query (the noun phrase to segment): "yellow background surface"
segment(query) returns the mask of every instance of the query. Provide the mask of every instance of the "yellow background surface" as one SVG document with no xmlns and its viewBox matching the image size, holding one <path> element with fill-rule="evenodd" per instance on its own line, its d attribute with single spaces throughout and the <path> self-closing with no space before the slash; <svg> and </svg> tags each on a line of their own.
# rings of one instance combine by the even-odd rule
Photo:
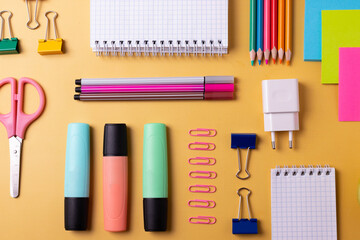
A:
<svg viewBox="0 0 360 240">
<path fill-rule="evenodd" d="M 0 127 L 0 239 L 201 239 L 271 239 L 270 169 L 280 165 L 329 165 L 336 168 L 338 237 L 343 240 L 359 239 L 360 206 L 357 201 L 357 190 L 360 176 L 359 123 L 340 123 L 337 119 L 337 86 L 322 86 L 320 82 L 321 62 L 303 62 L 304 0 L 294 1 L 294 57 L 291 66 L 277 65 L 251 67 L 248 54 L 249 1 L 230 0 L 229 34 L 230 40 L 230 54 L 221 58 L 215 57 L 96 57 L 89 47 L 89 0 L 40 1 L 39 20 L 41 27 L 33 32 L 26 27 L 27 15 L 25 1 L 1 0 L 0 8 L 13 11 L 12 26 L 14 35 L 20 39 L 21 54 L 0 56 L 0 78 L 11 77 L 30 77 L 39 82 L 46 92 L 47 102 L 43 115 L 29 127 L 24 141 L 21 168 L 21 186 L 19 199 L 12 199 L 9 195 L 9 152 L 5 128 Z M 206 75 L 234 75 L 236 79 L 236 100 L 232 101 L 94 102 L 77 102 L 73 101 L 74 79 L 79 78 L 182 76 L 202 76 Z M 103 230 L 102 189 L 102 143 L 104 123 L 128 123 L 130 139 L 129 149 L 130 171 L 129 231 L 122 233 L 110 233 Z M 142 205 L 142 139 L 144 123 L 163 122 L 168 126 L 169 170 L 169 199 L 170 203 L 169 230 L 163 233 L 146 233 L 143 228 Z M 91 183 L 90 230 L 85 232 L 68 232 L 64 230 L 63 210 L 64 192 L 64 175 L 67 125 L 72 122 L 84 122 L 91 125 Z M 263 131 L 261 84 L 262 79 L 274 79 L 278 78 L 298 78 L 300 83 L 300 131 L 295 134 L 295 148 L 289 151 L 287 133 L 277 134 L 278 150 L 271 150 L 270 134 Z M 231 219 L 237 217 L 238 201 L 236 190 L 241 187 L 249 187 L 253 193 L 250 199 L 253 216 L 259 220 L 259 234 L 252 236 L 234 236 L 231 232 Z M 257 149 L 252 151 L 249 168 L 252 177 L 243 182 L 235 177 L 237 170 L 237 152 L 230 148 L 230 133 L 256 133 L 258 137 Z M 37 52 L 38 39 L 44 38 L 46 22 L 44 14 L 47 10 L 56 10 L 59 14 L 57 22 L 59 36 L 64 39 L 66 54 L 53 56 L 40 56 Z M 218 145 L 214 152 L 203 153 L 187 150 L 187 143 L 197 140 L 212 140 Z M 187 130 L 199 127 L 216 128 L 219 134 L 213 139 L 194 138 L 188 135 Z M 196 156 L 216 156 L 217 164 L 212 167 L 190 167 L 186 159 Z M 187 189 L 189 185 L 207 183 L 217 185 L 218 191 L 212 195 L 190 194 Z M 213 209 L 207 210 L 187 207 L 187 200 L 197 198 L 214 199 L 218 205 Z M 219 176 L 214 180 L 195 180 L 188 177 L 189 170 L 216 170 Z M 215 216 L 218 220 L 215 225 L 193 225 L 188 223 L 189 216 L 208 215 Z M 26 111 L 30 112 L 37 107 L 36 92 L 28 86 L 26 90 Z M 4 87 L 0 92 L 0 108 L 3 114 L 9 108 L 9 87 Z"/>
</svg>

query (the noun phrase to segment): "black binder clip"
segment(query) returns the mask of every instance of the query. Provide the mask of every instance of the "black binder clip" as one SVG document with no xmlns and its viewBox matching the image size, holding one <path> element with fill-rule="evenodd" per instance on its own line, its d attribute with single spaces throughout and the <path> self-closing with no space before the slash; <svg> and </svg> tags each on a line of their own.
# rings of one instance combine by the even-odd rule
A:
<svg viewBox="0 0 360 240">
<path fill-rule="evenodd" d="M 236 175 L 236 177 L 242 180 L 244 180 L 250 177 L 250 174 L 248 170 L 248 165 L 249 155 L 250 149 L 255 149 L 256 145 L 256 134 L 231 134 L 231 148 L 233 149 L 237 149 L 239 170 Z M 245 171 L 247 175 L 246 177 L 240 177 L 241 170 L 242 170 L 241 166 L 241 162 L 240 149 L 247 149 L 246 162 L 245 167 Z"/>
<path fill-rule="evenodd" d="M 251 214 L 250 210 L 249 199 L 251 192 L 248 188 L 240 188 L 237 193 L 238 194 L 240 199 L 239 202 L 238 218 L 236 218 L 232 219 L 232 233 L 235 234 L 258 234 L 258 230 L 257 219 L 255 218 L 251 218 Z M 247 219 L 241 218 L 241 202 L 242 198 L 240 194 L 241 190 L 247 190 L 248 192 L 247 197 L 246 195 L 247 204 L 249 219 Z"/>
</svg>

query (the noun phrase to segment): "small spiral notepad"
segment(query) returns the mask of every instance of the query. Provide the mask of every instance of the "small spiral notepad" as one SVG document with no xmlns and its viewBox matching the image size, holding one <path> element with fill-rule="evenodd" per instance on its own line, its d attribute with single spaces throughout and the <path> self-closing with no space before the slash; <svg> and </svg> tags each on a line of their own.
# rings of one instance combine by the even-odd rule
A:
<svg viewBox="0 0 360 240">
<path fill-rule="evenodd" d="M 318 167 L 314 168 L 310 166 L 309 168 L 299 167 L 301 168 L 277 168 L 271 170 L 271 212 L 272 240 L 293 240 L 297 239 L 306 240 L 337 240 L 336 205 L 335 168 L 326 167 Z"/>
<path fill-rule="evenodd" d="M 92 49 L 98 56 L 117 55 L 134 55 L 139 56 L 158 55 L 162 56 L 167 55 L 178 55 L 189 56 L 190 54 L 197 55 L 220 55 L 228 53 L 228 0 L 123 0 L 91 0 L 90 25 L 91 31 L 90 44 Z"/>
</svg>

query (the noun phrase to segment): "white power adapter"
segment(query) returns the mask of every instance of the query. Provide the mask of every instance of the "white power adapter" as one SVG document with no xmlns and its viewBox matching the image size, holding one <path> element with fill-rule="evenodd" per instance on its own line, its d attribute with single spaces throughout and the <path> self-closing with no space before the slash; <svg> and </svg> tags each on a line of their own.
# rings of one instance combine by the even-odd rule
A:
<svg viewBox="0 0 360 240">
<path fill-rule="evenodd" d="M 264 123 L 264 127 L 266 132 L 271 132 L 272 148 L 274 149 L 276 148 L 275 139 L 275 131 L 289 131 L 289 148 L 292 148 L 293 144 L 293 131 L 299 130 L 299 94 L 298 79 L 280 79 L 278 80 L 263 80 L 262 84 Z"/>
</svg>

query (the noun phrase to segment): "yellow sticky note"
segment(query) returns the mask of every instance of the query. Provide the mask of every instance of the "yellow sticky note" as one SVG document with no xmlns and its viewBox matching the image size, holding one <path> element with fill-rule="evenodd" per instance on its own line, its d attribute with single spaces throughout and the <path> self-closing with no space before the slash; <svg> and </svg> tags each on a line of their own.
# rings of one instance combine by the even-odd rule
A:
<svg viewBox="0 0 360 240">
<path fill-rule="evenodd" d="M 321 80 L 323 84 L 338 84 L 339 80 L 339 47 L 360 47 L 360 30 L 359 26 L 360 22 L 360 10 L 322 10 L 322 71 Z"/>
<path fill-rule="evenodd" d="M 38 53 L 42 55 L 56 54 L 60 54 L 64 53 L 62 51 L 63 40 L 60 38 L 56 38 L 58 39 L 50 39 L 46 40 L 42 39 L 39 40 L 38 51 Z"/>
</svg>

